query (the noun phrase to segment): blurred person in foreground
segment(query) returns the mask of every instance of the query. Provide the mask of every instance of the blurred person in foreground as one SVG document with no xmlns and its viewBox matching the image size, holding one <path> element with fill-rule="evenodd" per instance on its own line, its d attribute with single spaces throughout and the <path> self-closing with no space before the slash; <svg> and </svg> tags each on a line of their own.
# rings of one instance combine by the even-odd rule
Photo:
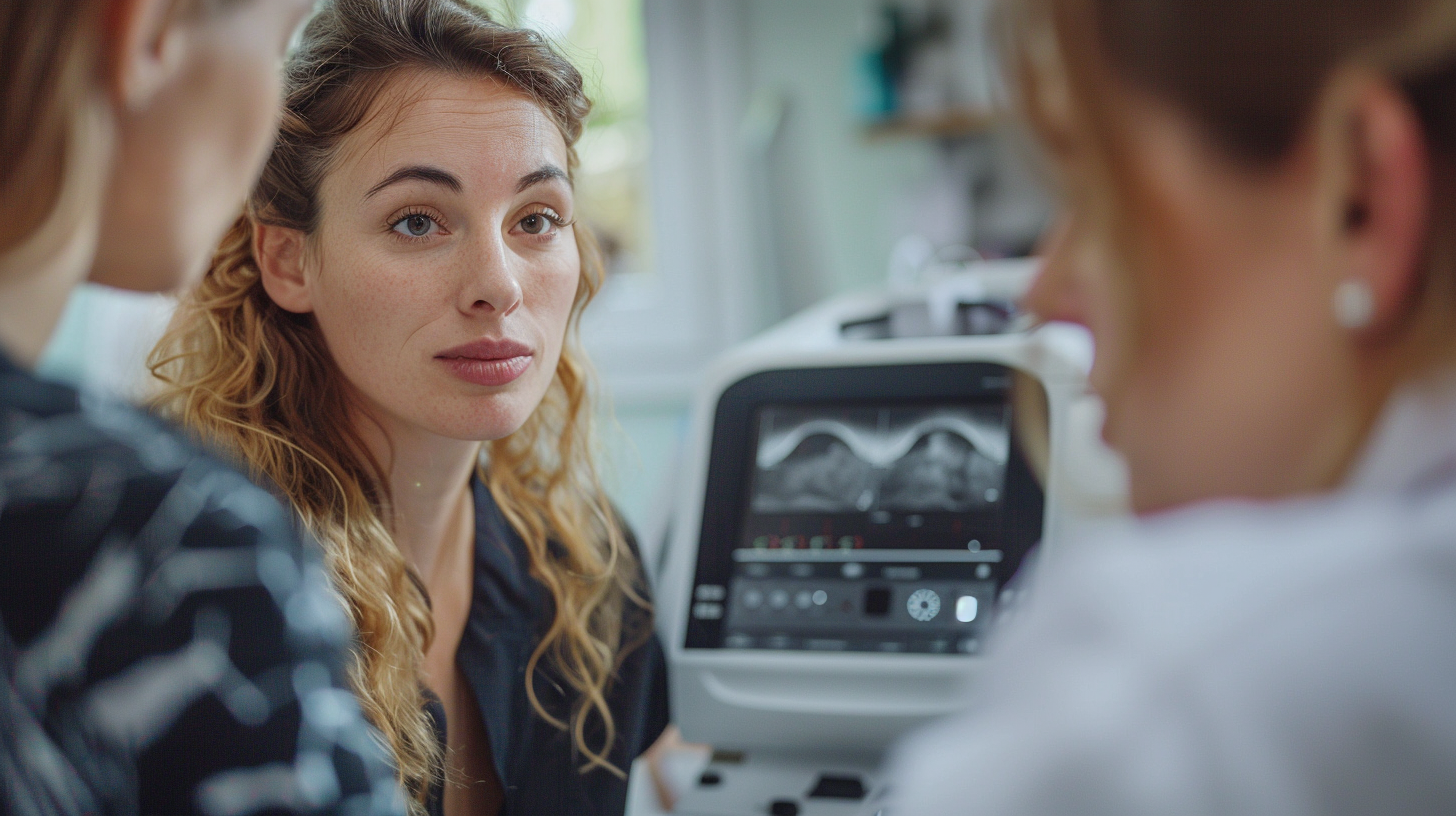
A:
<svg viewBox="0 0 1456 816">
<path fill-rule="evenodd" d="M 351 631 L 315 552 L 303 548 L 293 521 L 273 497 L 145 414 L 36 378 L 31 372 L 73 288 L 84 280 L 146 291 L 173 290 L 198 275 L 261 168 L 276 128 L 282 52 L 312 4 L 303 0 L 3 0 L 0 8 L 0 456 L 0 811 L 17 814 L 105 814 L 403 813 L 396 777 L 341 676 Z"/>
<path fill-rule="evenodd" d="M 1456 165 L 1456 3 L 1449 0 L 1021 0 L 1007 5 L 1020 100 L 1049 155 L 1066 206 L 1026 305 L 1043 318 L 1083 322 L 1096 337 L 1092 383 L 1108 406 L 1103 434 L 1128 460 L 1134 529 L 1065 547 L 1045 563 L 1030 607 L 1001 634 L 968 713 L 911 738 L 895 759 L 897 814 L 1431 814 L 1456 812 Z"/>
</svg>

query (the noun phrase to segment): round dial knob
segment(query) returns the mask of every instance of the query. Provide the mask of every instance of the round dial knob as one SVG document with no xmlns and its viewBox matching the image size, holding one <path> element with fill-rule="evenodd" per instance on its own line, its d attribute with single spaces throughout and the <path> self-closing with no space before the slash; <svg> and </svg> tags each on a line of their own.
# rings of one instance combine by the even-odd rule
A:
<svg viewBox="0 0 1456 816">
<path fill-rule="evenodd" d="M 941 600 L 938 594 L 930 589 L 922 588 L 912 593 L 909 597 L 907 603 L 907 610 L 911 616 L 918 621 L 927 622 L 935 618 L 940 610 L 941 606 Z"/>
</svg>

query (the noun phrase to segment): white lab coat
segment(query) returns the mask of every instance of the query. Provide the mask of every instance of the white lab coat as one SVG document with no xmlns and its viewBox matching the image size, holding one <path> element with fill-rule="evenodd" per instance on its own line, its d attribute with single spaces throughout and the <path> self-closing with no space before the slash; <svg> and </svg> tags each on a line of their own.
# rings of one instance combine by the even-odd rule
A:
<svg viewBox="0 0 1456 816">
<path fill-rule="evenodd" d="M 1168 512 L 1116 534 L 1047 553 L 1028 609 L 1001 632 L 967 713 L 916 734 L 896 752 L 892 765 L 892 816 L 1075 814 L 1186 816 L 1213 814 L 1456 814 L 1456 380 L 1409 388 L 1390 402 L 1366 451 L 1344 488 L 1324 496 L 1273 502 L 1219 502 Z"/>
</svg>

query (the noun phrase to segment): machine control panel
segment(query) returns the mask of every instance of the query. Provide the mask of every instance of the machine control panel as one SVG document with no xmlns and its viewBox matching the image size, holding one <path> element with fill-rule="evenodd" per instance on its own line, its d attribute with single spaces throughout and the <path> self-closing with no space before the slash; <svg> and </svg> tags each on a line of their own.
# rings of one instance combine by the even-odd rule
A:
<svg viewBox="0 0 1456 816">
<path fill-rule="evenodd" d="M 945 652 L 978 653 L 985 628 L 996 608 L 997 582 L 991 578 L 1001 552 L 965 553 L 979 558 L 956 560 L 942 558 L 928 562 L 867 562 L 841 559 L 810 561 L 746 560 L 738 565 L 730 594 L 723 585 L 701 584 L 696 589 L 693 615 L 701 619 L 724 619 L 726 648 L 804 649 L 812 651 Z"/>
</svg>

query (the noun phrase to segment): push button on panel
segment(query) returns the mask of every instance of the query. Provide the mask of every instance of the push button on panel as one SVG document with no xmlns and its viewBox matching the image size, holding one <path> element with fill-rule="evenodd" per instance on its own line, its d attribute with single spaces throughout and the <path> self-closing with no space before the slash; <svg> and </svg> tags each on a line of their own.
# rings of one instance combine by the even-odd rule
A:
<svg viewBox="0 0 1456 816">
<path fill-rule="evenodd" d="M 891 590 L 886 587 L 871 587 L 865 591 L 864 610 L 866 615 L 874 617 L 885 617 L 889 612 L 891 596 Z"/>
<path fill-rule="evenodd" d="M 933 620 L 939 613 L 941 606 L 940 596 L 932 590 L 927 588 L 917 590 L 910 595 L 907 601 L 907 610 L 911 617 L 918 621 L 925 622 Z"/>
<path fill-rule="evenodd" d="M 725 586 L 713 584 L 701 584 L 696 587 L 694 594 L 695 600 L 702 602 L 720 602 L 726 599 L 727 594 Z"/>
<path fill-rule="evenodd" d="M 828 798 L 858 800 L 863 799 L 867 792 L 865 785 L 860 777 L 852 775 L 828 774 L 821 774 L 812 790 L 808 793 L 808 798 Z"/>
</svg>

